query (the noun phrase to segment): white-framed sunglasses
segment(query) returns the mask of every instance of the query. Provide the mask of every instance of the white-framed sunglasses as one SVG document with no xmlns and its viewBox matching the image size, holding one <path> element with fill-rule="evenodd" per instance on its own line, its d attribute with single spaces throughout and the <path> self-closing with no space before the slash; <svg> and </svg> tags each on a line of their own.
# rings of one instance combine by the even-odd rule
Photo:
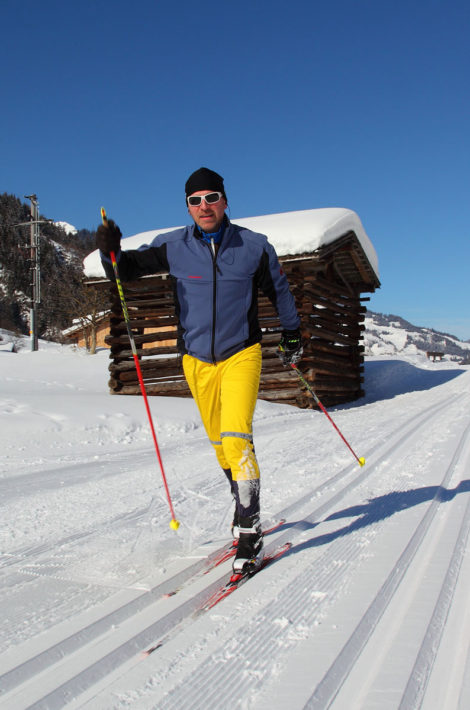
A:
<svg viewBox="0 0 470 710">
<path fill-rule="evenodd" d="M 211 192 L 205 195 L 195 195 L 187 197 L 187 202 L 189 206 L 200 206 L 203 199 L 208 204 L 214 204 L 218 202 L 224 195 L 220 192 Z"/>
</svg>

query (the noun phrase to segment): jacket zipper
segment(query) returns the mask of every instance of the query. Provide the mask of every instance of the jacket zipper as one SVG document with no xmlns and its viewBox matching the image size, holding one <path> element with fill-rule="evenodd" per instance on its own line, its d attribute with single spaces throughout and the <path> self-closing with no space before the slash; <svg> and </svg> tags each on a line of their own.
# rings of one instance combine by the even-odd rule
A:
<svg viewBox="0 0 470 710">
<path fill-rule="evenodd" d="M 211 353 L 212 361 L 214 365 L 216 364 L 215 353 L 215 337 L 216 315 L 216 282 L 217 270 L 216 257 L 215 246 L 213 238 L 211 238 L 211 246 L 212 248 L 211 253 L 213 265 L 213 318 L 211 340 Z"/>
<path fill-rule="evenodd" d="M 205 242 L 209 250 L 212 259 L 213 269 L 213 300 L 212 304 L 213 316 L 212 328 L 211 337 L 211 354 L 212 364 L 216 365 L 215 350 L 215 341 L 216 319 L 216 286 L 217 272 L 221 273 L 216 261 L 217 255 L 215 245 L 213 238 L 211 238 L 211 245 Z"/>
</svg>

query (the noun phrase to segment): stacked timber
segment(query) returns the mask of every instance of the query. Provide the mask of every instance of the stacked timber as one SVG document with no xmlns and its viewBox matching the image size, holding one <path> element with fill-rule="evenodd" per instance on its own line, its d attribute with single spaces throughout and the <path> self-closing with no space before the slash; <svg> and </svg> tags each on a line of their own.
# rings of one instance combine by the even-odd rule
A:
<svg viewBox="0 0 470 710">
<path fill-rule="evenodd" d="M 301 329 L 304 342 L 304 355 L 298 367 L 324 405 L 330 406 L 355 400 L 363 395 L 363 352 L 362 338 L 366 309 L 362 302 L 370 299 L 361 297 L 361 292 L 374 290 L 379 284 L 354 234 L 349 233 L 335 243 L 309 254 L 281 257 L 280 261 L 290 284 L 301 319 Z M 190 393 L 183 375 L 181 357 L 178 353 L 176 339 L 177 318 L 174 307 L 173 281 L 166 273 L 123 284 L 131 326 L 134 335 L 144 381 L 148 395 L 188 397 Z M 302 384 L 293 369 L 283 367 L 276 353 L 281 331 L 279 320 L 271 302 L 260 292 L 258 313 L 263 335 L 262 347 L 263 359 L 259 398 L 305 408 L 317 406 Z M 110 378 L 109 385 L 111 393 L 130 395 L 141 394 L 117 289 L 111 284 L 111 309 L 110 332 L 105 341 L 111 348 Z"/>
</svg>

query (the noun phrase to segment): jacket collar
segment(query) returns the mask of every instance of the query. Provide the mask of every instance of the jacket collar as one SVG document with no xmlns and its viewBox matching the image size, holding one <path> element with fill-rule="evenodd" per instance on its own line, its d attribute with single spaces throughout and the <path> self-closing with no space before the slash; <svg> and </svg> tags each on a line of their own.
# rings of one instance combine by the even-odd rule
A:
<svg viewBox="0 0 470 710">
<path fill-rule="evenodd" d="M 225 214 L 220 227 L 218 231 L 211 233 L 207 233 L 200 229 L 198 225 L 194 222 L 194 234 L 196 238 L 210 245 L 212 241 L 216 244 L 220 245 L 222 239 L 230 224 L 228 217 Z"/>
</svg>

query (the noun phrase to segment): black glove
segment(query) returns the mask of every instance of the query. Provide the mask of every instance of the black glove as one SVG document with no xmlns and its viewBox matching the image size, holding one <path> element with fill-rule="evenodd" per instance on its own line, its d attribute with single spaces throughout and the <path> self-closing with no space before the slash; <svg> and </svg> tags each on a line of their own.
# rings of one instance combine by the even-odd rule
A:
<svg viewBox="0 0 470 710">
<path fill-rule="evenodd" d="M 120 244 L 122 235 L 120 230 L 113 220 L 108 220 L 107 225 L 100 225 L 96 232 L 96 245 L 104 254 L 108 255 L 111 251 L 117 254 L 120 249 Z"/>
<path fill-rule="evenodd" d="M 293 365 L 300 361 L 303 351 L 300 329 L 297 329 L 292 331 L 284 330 L 279 345 L 278 354 L 284 366 Z"/>
</svg>

